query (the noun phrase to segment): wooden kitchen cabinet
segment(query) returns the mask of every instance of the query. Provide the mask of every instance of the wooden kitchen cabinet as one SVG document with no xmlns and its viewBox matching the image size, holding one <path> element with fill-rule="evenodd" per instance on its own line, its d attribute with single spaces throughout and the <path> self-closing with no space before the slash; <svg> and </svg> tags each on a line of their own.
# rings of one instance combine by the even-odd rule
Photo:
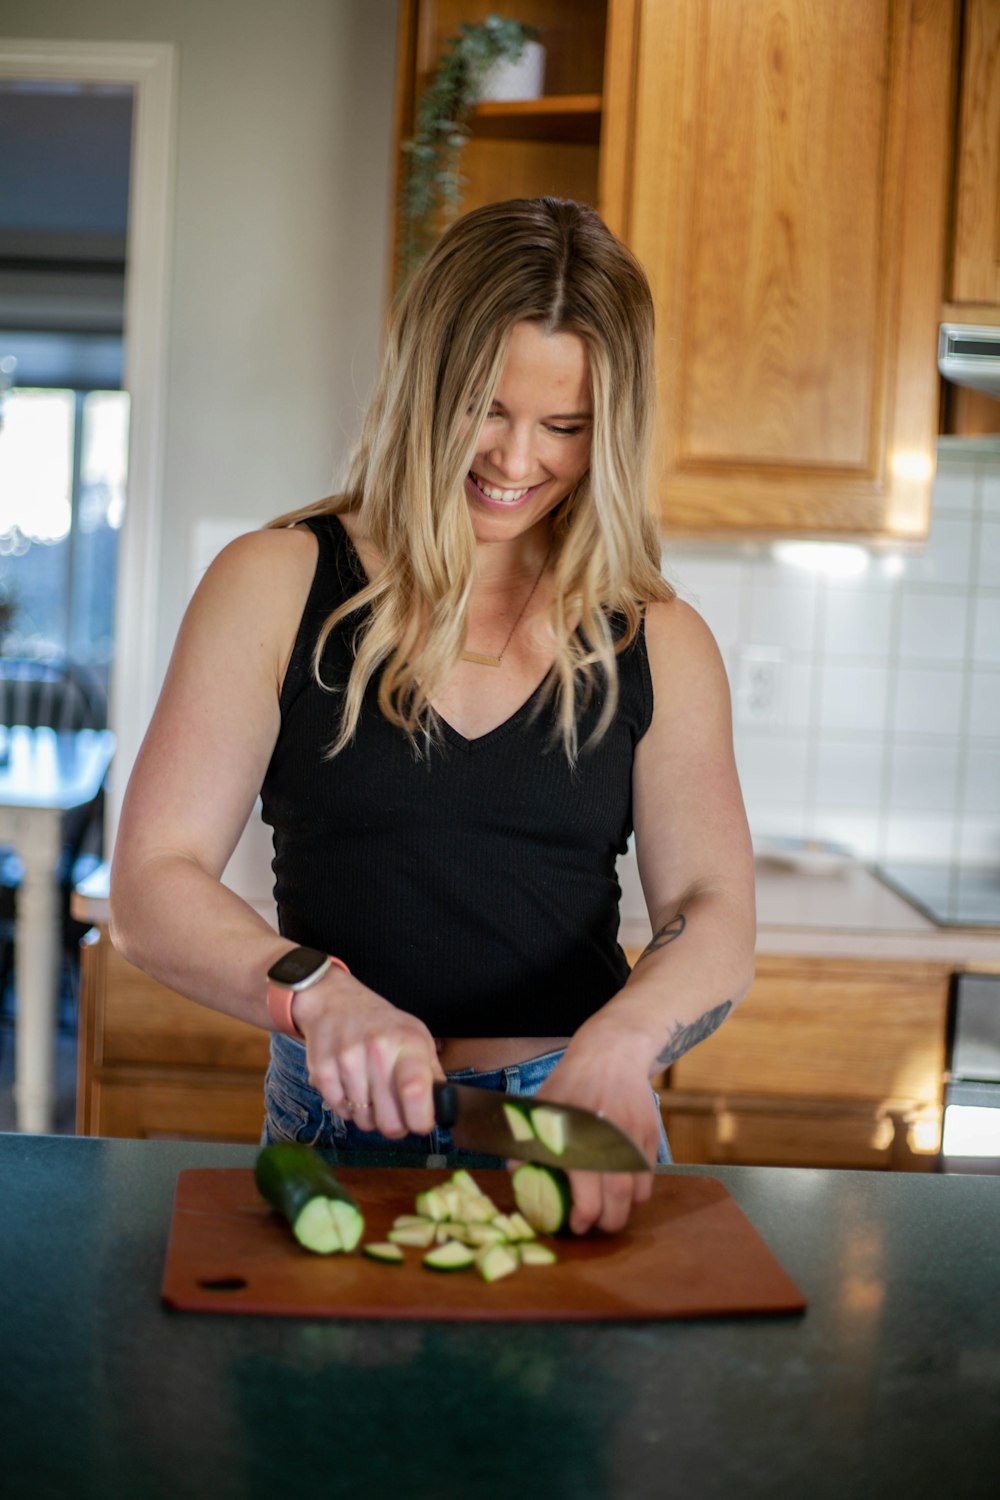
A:
<svg viewBox="0 0 1000 1500">
<path fill-rule="evenodd" d="M 938 420 L 937 330 L 944 288 L 957 0 L 874 0 L 868 5 L 833 6 L 806 0 L 615 0 L 599 4 L 540 0 L 515 7 L 517 17 L 540 26 L 547 49 L 547 99 L 540 105 L 479 106 L 465 154 L 466 208 L 512 195 L 548 193 L 591 201 L 646 265 L 657 302 L 660 415 L 654 503 L 665 532 L 810 533 L 915 538 L 927 535 Z M 411 133 L 415 98 L 444 41 L 463 19 L 481 20 L 491 0 L 407 0 L 402 9 L 397 128 L 400 141 Z"/>
<path fill-rule="evenodd" d="M 676 1161 L 850 1168 L 933 1169 L 939 1145 L 951 966 L 945 964 L 758 956 L 756 980 L 746 998 L 720 1029 L 673 1065 L 660 1096 Z"/>
<path fill-rule="evenodd" d="M 660 511 L 665 528 L 923 537 L 928 528 L 939 402 L 935 355 L 944 267 L 955 15 L 953 0 L 887 0 L 865 5 L 825 5 L 806 0 L 673 0 L 615 0 L 605 113 L 609 147 L 600 200 L 609 222 L 635 250 L 651 275 L 658 303 L 658 368 L 661 392 Z"/>
<path fill-rule="evenodd" d="M 80 1135 L 258 1142 L 263 1121 L 263 1080 L 268 1061 L 269 1035 L 240 1021 L 187 1000 L 126 962 L 112 945 L 104 922 L 90 932 L 82 948 L 77 1091 L 77 1131 Z"/>
<path fill-rule="evenodd" d="M 954 221 L 947 321 L 1000 323 L 1000 0 L 964 0 L 962 23 L 961 72 L 955 164 Z"/>
</svg>

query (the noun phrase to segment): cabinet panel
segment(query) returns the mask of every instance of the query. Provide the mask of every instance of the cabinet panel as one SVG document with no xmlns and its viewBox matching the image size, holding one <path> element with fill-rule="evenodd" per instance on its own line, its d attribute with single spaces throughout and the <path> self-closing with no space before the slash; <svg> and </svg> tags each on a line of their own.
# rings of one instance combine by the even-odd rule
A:
<svg viewBox="0 0 1000 1500">
<path fill-rule="evenodd" d="M 725 0 L 678 0 L 672 5 L 621 2 L 612 10 L 606 90 L 606 152 L 632 165 L 627 190 L 602 177 L 604 212 L 649 269 L 658 302 L 658 370 L 661 390 L 660 511 L 666 528 L 844 532 L 920 536 L 927 531 L 937 418 L 937 376 L 933 356 L 942 282 L 954 10 L 951 0 L 881 0 L 861 8 L 792 0 L 735 5 Z"/>
<path fill-rule="evenodd" d="M 956 159 L 955 232 L 950 296 L 955 303 L 977 303 L 1000 306 L 1000 4 L 995 0 L 966 0 L 964 9 L 959 133 Z"/>
<path fill-rule="evenodd" d="M 863 1100 L 887 1107 L 895 1103 L 936 1105 L 940 1102 L 944 1069 L 949 970 L 935 965 L 869 964 L 853 960 L 826 960 L 812 964 L 792 960 L 760 959 L 757 978 L 746 998 L 718 1031 L 679 1060 L 670 1071 L 670 1088 L 722 1095 L 732 1094 L 822 1100 Z"/>
</svg>

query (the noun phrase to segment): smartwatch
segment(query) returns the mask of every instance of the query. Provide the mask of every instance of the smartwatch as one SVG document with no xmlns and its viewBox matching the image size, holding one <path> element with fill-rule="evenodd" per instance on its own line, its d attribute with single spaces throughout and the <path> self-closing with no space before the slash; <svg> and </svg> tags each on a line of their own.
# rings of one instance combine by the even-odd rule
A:
<svg viewBox="0 0 1000 1500">
<path fill-rule="evenodd" d="M 284 953 L 268 971 L 267 1005 L 272 1024 L 275 1030 L 298 1040 L 305 1040 L 304 1035 L 295 1024 L 292 1014 L 292 1005 L 296 994 L 317 983 L 334 965 L 350 973 L 344 962 L 311 947 L 299 946 Z"/>
</svg>

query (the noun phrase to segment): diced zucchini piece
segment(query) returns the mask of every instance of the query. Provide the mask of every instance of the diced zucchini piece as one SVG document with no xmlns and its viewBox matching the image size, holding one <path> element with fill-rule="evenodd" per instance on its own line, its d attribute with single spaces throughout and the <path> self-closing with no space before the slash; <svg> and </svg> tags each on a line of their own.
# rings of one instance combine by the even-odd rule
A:
<svg viewBox="0 0 1000 1500">
<path fill-rule="evenodd" d="M 470 1197 L 463 1201 L 462 1213 L 464 1221 L 468 1223 L 491 1223 L 498 1211 L 497 1207 L 485 1194 L 474 1198 Z"/>
<path fill-rule="evenodd" d="M 504 1102 L 503 1109 L 508 1126 L 515 1141 L 524 1141 L 533 1139 L 535 1135 L 531 1121 L 526 1113 L 520 1107 Z"/>
<path fill-rule="evenodd" d="M 481 1190 L 470 1173 L 463 1169 L 457 1169 L 451 1176 L 450 1185 L 457 1189 L 460 1194 L 466 1196 L 481 1196 Z"/>
<path fill-rule="evenodd" d="M 470 1247 L 455 1240 L 449 1240 L 423 1255 L 423 1264 L 430 1269 L 438 1271 L 453 1271 L 465 1269 L 475 1262 L 476 1252 Z"/>
<path fill-rule="evenodd" d="M 458 1215 L 462 1199 L 462 1193 L 452 1185 L 448 1184 L 438 1190 L 439 1195 L 446 1209 L 448 1219 L 455 1219 Z"/>
<path fill-rule="evenodd" d="M 526 1266 L 550 1265 L 556 1263 L 558 1258 L 555 1252 L 548 1246 L 535 1242 L 521 1244 L 518 1248 L 520 1263 Z"/>
<path fill-rule="evenodd" d="M 483 1224 L 467 1226 L 467 1243 L 480 1247 L 484 1247 L 497 1243 L 504 1243 L 507 1238 L 502 1229 L 494 1224 L 487 1225 Z"/>
<path fill-rule="evenodd" d="M 535 1239 L 535 1231 L 520 1212 L 516 1211 L 508 1216 L 512 1232 L 507 1238 L 518 1241 L 530 1241 Z"/>
<path fill-rule="evenodd" d="M 381 1242 L 373 1242 L 362 1246 L 362 1254 L 374 1260 L 388 1264 L 402 1264 L 405 1259 L 403 1251 L 399 1246 L 393 1243 Z"/>
<path fill-rule="evenodd" d="M 415 1201 L 416 1212 L 436 1222 L 444 1221 L 450 1216 L 448 1207 L 442 1194 L 439 1189 L 429 1189 L 418 1194 Z"/>
<path fill-rule="evenodd" d="M 559 1111 L 540 1105 L 531 1110 L 530 1123 L 538 1140 L 556 1155 L 564 1154 L 566 1147 L 566 1117 Z"/>
<path fill-rule="evenodd" d="M 519 1262 L 517 1254 L 506 1245 L 498 1243 L 481 1249 L 476 1257 L 476 1264 L 482 1278 L 488 1282 L 494 1282 L 512 1273 L 518 1269 Z"/>
<path fill-rule="evenodd" d="M 388 1240 L 394 1244 L 426 1249 L 434 1243 L 438 1227 L 432 1221 L 425 1221 L 424 1225 L 413 1225 L 398 1229 L 394 1228 L 388 1232 Z"/>
<path fill-rule="evenodd" d="M 525 1163 L 513 1173 L 512 1183 L 517 1209 L 535 1230 L 544 1234 L 555 1234 L 566 1228 L 572 1207 L 572 1197 L 568 1177 L 560 1168 Z"/>
<path fill-rule="evenodd" d="M 492 1222 L 492 1226 L 497 1229 L 505 1240 L 512 1240 L 517 1238 L 516 1232 L 513 1228 L 509 1215 L 499 1213 L 494 1216 Z"/>
<path fill-rule="evenodd" d="M 400 1215 L 395 1218 L 393 1224 L 393 1228 L 404 1228 L 418 1226 L 425 1226 L 431 1221 L 426 1216 L 413 1214 L 414 1215 Z"/>
</svg>

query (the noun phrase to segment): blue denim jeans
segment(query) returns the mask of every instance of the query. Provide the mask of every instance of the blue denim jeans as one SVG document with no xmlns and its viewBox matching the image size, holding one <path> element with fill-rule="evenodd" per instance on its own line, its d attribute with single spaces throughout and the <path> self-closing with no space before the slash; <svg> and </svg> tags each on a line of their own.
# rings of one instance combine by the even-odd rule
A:
<svg viewBox="0 0 1000 1500">
<path fill-rule="evenodd" d="M 265 1080 L 265 1119 L 261 1142 L 292 1141 L 323 1148 L 388 1150 L 424 1155 L 461 1156 L 449 1130 L 435 1126 L 429 1135 L 408 1134 L 393 1140 L 376 1132 L 362 1132 L 352 1120 L 343 1118 L 329 1109 L 309 1083 L 303 1044 L 276 1032 L 271 1035 L 271 1057 Z M 526 1061 L 487 1071 L 463 1069 L 446 1074 L 449 1080 L 502 1092 L 532 1095 L 540 1088 L 562 1057 L 565 1049 L 557 1049 Z M 661 1117 L 657 1164 L 668 1164 L 672 1159 Z"/>
</svg>

